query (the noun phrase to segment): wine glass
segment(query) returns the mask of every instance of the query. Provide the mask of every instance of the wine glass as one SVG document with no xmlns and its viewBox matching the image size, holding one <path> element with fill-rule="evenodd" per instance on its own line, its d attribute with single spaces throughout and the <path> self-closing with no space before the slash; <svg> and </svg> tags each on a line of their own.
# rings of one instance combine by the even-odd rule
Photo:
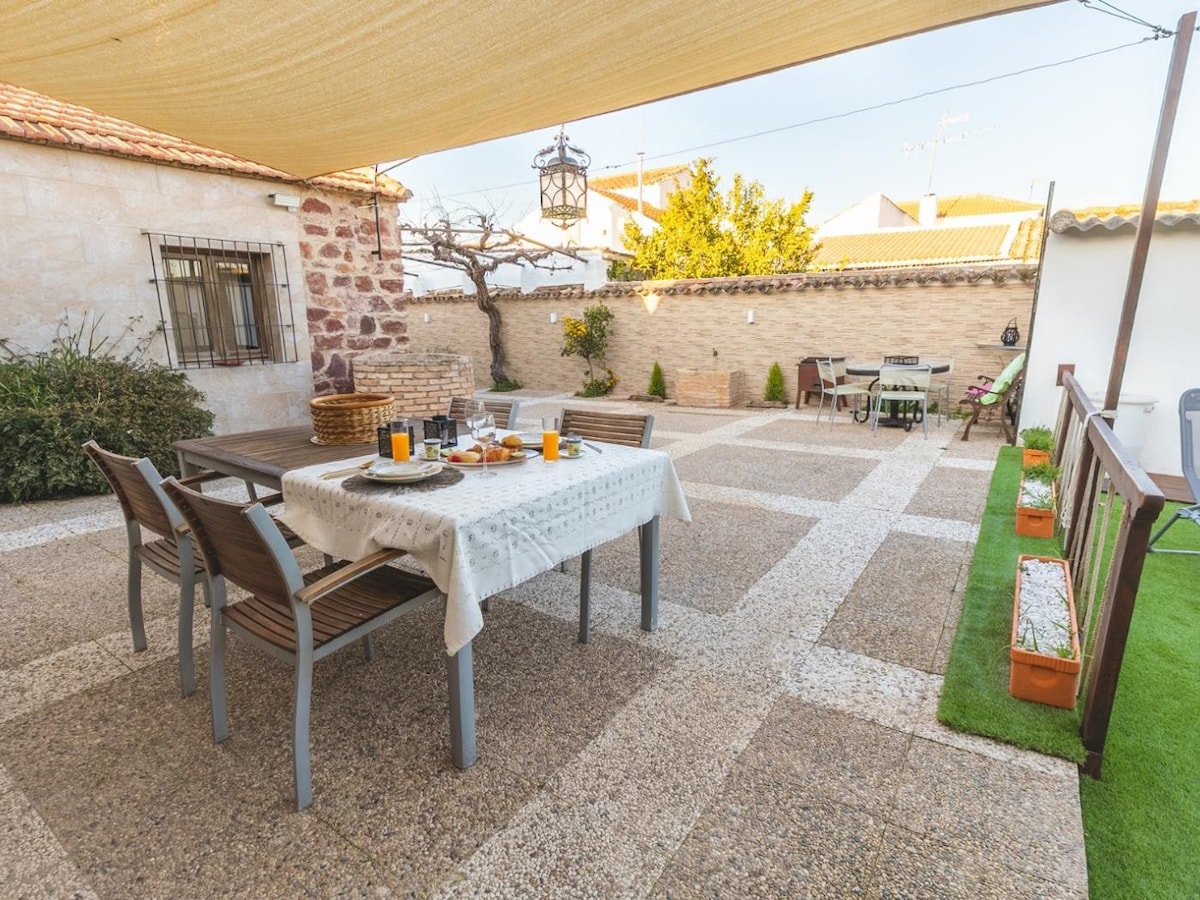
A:
<svg viewBox="0 0 1200 900">
<path fill-rule="evenodd" d="M 473 436 L 480 445 L 483 451 L 483 458 L 484 466 L 480 476 L 495 476 L 495 472 L 490 472 L 488 468 L 488 451 L 496 436 L 496 428 L 494 416 L 485 412 L 483 415 L 472 416 L 468 421 Z"/>
</svg>

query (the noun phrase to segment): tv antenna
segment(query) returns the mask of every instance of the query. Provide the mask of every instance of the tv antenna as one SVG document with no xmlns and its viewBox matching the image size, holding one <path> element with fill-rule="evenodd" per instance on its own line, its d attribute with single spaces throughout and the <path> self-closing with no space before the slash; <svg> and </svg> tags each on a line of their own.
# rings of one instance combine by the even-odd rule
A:
<svg viewBox="0 0 1200 900">
<path fill-rule="evenodd" d="M 969 121 L 969 113 L 951 115 L 948 110 L 939 120 L 936 125 L 933 139 L 919 143 L 903 143 L 902 147 L 907 156 L 911 157 L 912 152 L 931 149 L 931 157 L 926 194 L 932 194 L 938 147 L 945 144 L 959 142 L 965 140 L 973 135 L 990 130 L 990 126 L 967 132 L 945 134 L 948 126 L 960 124 Z"/>
</svg>

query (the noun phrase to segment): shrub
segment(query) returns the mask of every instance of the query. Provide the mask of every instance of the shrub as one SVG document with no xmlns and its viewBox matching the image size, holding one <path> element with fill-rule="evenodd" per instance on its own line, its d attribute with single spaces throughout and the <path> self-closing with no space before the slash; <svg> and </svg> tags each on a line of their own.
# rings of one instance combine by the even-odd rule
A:
<svg viewBox="0 0 1200 900">
<path fill-rule="evenodd" d="M 659 362 L 655 361 L 653 367 L 648 388 L 646 393 L 651 396 L 655 396 L 665 399 L 667 395 L 664 375 Z"/>
<path fill-rule="evenodd" d="M 204 398 L 182 374 L 141 358 L 145 343 L 123 358 L 111 353 L 116 341 L 95 338 L 96 320 L 89 327 L 86 318 L 83 325 L 71 332 L 65 318 L 49 350 L 38 352 L 20 351 L 4 340 L 0 345 L 8 358 L 0 362 L 0 502 L 15 502 L 100 493 L 110 490 L 101 473 L 79 447 L 90 438 L 112 452 L 134 457 L 149 456 L 162 473 L 178 472 L 172 441 L 211 434 L 213 414 L 200 405 Z"/>
<path fill-rule="evenodd" d="M 596 378 L 594 370 L 596 365 L 603 365 L 609 338 L 608 327 L 614 315 L 604 303 L 585 308 L 582 321 L 565 315 L 563 322 L 564 345 L 561 350 L 561 356 L 581 356 L 587 364 L 583 390 L 580 395 L 589 397 L 600 396 L 609 393 L 619 380 L 613 373 L 611 369 L 607 369 L 607 377 Z"/>
<path fill-rule="evenodd" d="M 770 368 L 764 389 L 763 400 L 769 402 L 781 402 L 786 403 L 786 395 L 782 371 L 777 361 Z"/>
<path fill-rule="evenodd" d="M 521 389 L 522 384 L 514 379 L 510 379 L 502 382 L 494 382 L 489 390 L 492 392 L 509 392 Z"/>
<path fill-rule="evenodd" d="M 1054 440 L 1053 431 L 1047 426 L 1038 425 L 1022 430 L 1020 434 L 1024 448 L 1048 452 L 1054 448 Z"/>
<path fill-rule="evenodd" d="M 1023 467 L 1023 473 L 1026 481 L 1037 481 L 1049 484 L 1056 481 L 1061 473 L 1059 468 L 1053 464 L 1048 462 L 1040 462 Z"/>
</svg>

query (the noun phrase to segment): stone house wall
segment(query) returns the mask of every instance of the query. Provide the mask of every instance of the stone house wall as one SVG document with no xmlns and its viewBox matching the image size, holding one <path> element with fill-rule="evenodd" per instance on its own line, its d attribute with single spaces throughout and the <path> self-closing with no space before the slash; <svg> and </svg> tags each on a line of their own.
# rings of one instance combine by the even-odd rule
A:
<svg viewBox="0 0 1200 900">
<path fill-rule="evenodd" d="M 607 365 L 622 379 L 613 395 L 645 392 L 655 360 L 663 367 L 669 396 L 676 397 L 678 369 L 742 369 L 745 373 L 745 400 L 760 399 L 771 363 L 781 363 L 789 402 L 795 402 L 798 360 L 809 355 L 841 355 L 862 359 L 914 353 L 926 358 L 955 356 L 952 397 L 960 397 L 979 374 L 996 374 L 1012 356 L 996 346 L 1007 322 L 1014 317 L 1023 336 L 1028 333 L 1035 267 L 960 269 L 893 270 L 864 273 L 689 281 L 658 288 L 661 300 L 652 314 L 641 297 L 654 285 L 618 282 L 590 292 L 577 288 L 545 289 L 526 295 L 511 290 L 500 294 L 507 373 L 530 389 L 573 391 L 583 386 L 585 367 L 582 358 L 561 356 L 563 316 L 581 317 L 584 307 L 603 302 L 614 312 Z M 477 387 L 488 385 L 487 321 L 470 296 L 450 292 L 409 298 L 408 345 L 414 350 L 459 352 L 473 357 Z"/>
</svg>

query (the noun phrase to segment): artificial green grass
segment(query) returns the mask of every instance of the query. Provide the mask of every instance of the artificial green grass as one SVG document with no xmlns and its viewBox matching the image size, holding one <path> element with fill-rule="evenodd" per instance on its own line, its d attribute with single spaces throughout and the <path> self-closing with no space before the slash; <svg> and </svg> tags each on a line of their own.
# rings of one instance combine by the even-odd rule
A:
<svg viewBox="0 0 1200 900">
<path fill-rule="evenodd" d="M 1131 624 L 1106 743 L 1100 781 L 1081 777 L 1080 790 L 1089 872 L 1089 889 L 1092 900 L 1117 900 L 1121 898 L 1194 896 L 1200 881 L 1200 756 L 1196 752 L 1200 736 L 1200 557 L 1153 554 L 1147 555 Z M 1200 550 L 1200 530 L 1189 521 L 1175 523 L 1157 546 Z M 1158 522 L 1163 524 L 1177 505 L 1169 505 Z"/>
<path fill-rule="evenodd" d="M 1021 472 L 1021 449 L 1006 447 L 1000 449 L 985 507 L 964 598 L 964 603 L 946 672 L 938 714 L 939 720 L 955 730 L 987 736 L 1024 748 L 1080 762 L 1085 756 L 1079 734 L 1080 718 L 1076 710 L 1064 710 L 1013 698 L 1009 693 L 1009 653 L 1017 556 L 1022 553 L 1057 557 L 1062 555 L 1058 540 L 1020 537 L 1014 533 L 1015 504 Z"/>
</svg>

